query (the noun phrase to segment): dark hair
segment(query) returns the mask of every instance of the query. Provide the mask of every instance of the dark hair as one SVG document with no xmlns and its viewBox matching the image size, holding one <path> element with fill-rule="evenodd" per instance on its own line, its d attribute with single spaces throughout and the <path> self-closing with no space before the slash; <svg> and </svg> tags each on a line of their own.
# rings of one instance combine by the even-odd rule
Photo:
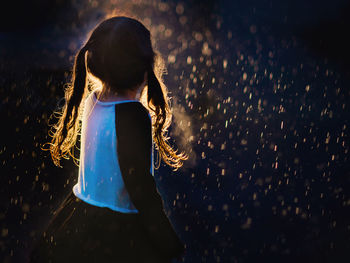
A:
<svg viewBox="0 0 350 263">
<path fill-rule="evenodd" d="M 152 47 L 150 32 L 142 23 L 132 18 L 123 16 L 116 16 L 103 21 L 93 30 L 88 40 L 76 55 L 73 70 L 72 82 L 65 91 L 65 104 L 59 114 L 58 122 L 52 127 L 50 149 L 52 158 L 55 165 L 60 166 L 60 159 L 72 157 L 76 160 L 73 152 L 80 129 L 81 103 L 89 91 L 87 83 L 87 78 L 90 74 L 98 79 L 107 86 L 118 93 L 123 95 L 128 90 L 135 90 L 144 80 L 144 76 L 146 72 L 148 77 L 147 88 L 147 99 L 145 99 L 146 87 L 142 92 L 140 100 L 149 111 L 152 118 L 152 136 L 159 154 L 166 164 L 177 169 L 183 165 L 182 161 L 188 159 L 187 155 L 176 153 L 168 143 L 166 135 L 172 116 L 167 89 L 162 80 L 162 75 L 164 71 L 164 62 L 159 53 L 155 52 Z"/>
</svg>

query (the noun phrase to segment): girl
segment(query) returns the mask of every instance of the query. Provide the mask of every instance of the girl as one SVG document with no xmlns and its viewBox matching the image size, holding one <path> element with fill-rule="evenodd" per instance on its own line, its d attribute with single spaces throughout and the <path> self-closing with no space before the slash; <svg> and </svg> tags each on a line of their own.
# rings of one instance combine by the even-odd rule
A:
<svg viewBox="0 0 350 263">
<path fill-rule="evenodd" d="M 32 251 L 30 262 L 150 262 L 171 262 L 172 258 L 181 258 L 184 251 L 184 245 L 177 236 L 163 209 L 163 202 L 157 190 L 153 175 L 153 140 L 160 156 L 169 165 L 177 170 L 188 157 L 184 153 L 179 154 L 170 147 L 165 136 L 171 117 L 166 88 L 160 79 L 162 70 L 159 55 L 153 51 L 149 30 L 140 22 L 129 17 L 119 16 L 105 20 L 94 29 L 87 41 L 76 56 L 73 71 L 72 85 L 64 92 L 66 101 L 54 130 L 50 150 L 53 161 L 58 167 L 62 158 L 74 157 L 73 151 L 80 128 L 80 119 L 82 119 L 78 182 L 56 212 L 48 227 Z M 102 88 L 89 91 L 92 85 L 87 85 L 87 80 L 93 79 L 100 81 Z M 144 87 L 147 83 L 147 99 Z"/>
</svg>

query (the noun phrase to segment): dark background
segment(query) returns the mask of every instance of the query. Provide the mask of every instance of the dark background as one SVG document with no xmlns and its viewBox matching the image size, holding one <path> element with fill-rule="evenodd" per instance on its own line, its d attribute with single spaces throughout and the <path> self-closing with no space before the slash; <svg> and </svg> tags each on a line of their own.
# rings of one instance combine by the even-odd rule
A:
<svg viewBox="0 0 350 263">
<path fill-rule="evenodd" d="M 90 30 L 107 15 L 121 10 L 138 16 L 151 30 L 157 48 L 163 55 L 168 64 L 168 73 L 163 77 L 173 97 L 174 117 L 169 135 L 174 146 L 189 153 L 191 158 L 180 171 L 174 172 L 163 164 L 159 170 L 155 170 L 155 178 L 171 220 L 179 235 L 188 247 L 185 262 L 348 262 L 350 254 L 349 175 L 349 88 L 350 80 L 349 1 L 300 1 L 169 1 L 74 1 L 62 0 L 50 1 L 39 0 L 35 1 L 15 1 L 0 4 L 0 112 L 1 118 L 0 169 L 0 262 L 24 262 L 33 240 L 46 226 L 51 213 L 71 190 L 77 179 L 77 168 L 71 160 L 64 162 L 64 169 L 53 166 L 48 153 L 39 149 L 48 139 L 48 119 L 63 96 L 63 87 L 70 80 L 73 58 Z"/>
</svg>

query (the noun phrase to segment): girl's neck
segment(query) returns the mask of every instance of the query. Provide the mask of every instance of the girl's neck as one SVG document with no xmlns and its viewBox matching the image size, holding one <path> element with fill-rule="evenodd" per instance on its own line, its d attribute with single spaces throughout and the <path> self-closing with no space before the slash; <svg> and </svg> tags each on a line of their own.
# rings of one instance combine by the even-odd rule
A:
<svg viewBox="0 0 350 263">
<path fill-rule="evenodd" d="M 108 102 L 112 101 L 133 100 L 139 100 L 142 92 L 146 84 L 147 78 L 147 74 L 145 71 L 144 80 L 140 86 L 134 89 L 131 89 L 125 90 L 124 94 L 119 94 L 111 90 L 111 89 L 107 84 L 103 83 L 102 86 L 102 90 L 96 96 L 100 99 L 99 100 Z"/>
<path fill-rule="evenodd" d="M 104 101 L 108 102 L 115 101 L 134 100 L 138 100 L 142 91 L 145 86 L 146 82 L 146 78 L 145 81 L 136 89 L 131 90 L 126 90 L 124 94 L 118 94 L 114 92 L 109 88 L 107 86 L 103 85 L 102 90 L 97 93 L 97 96 L 100 101 Z"/>
<path fill-rule="evenodd" d="M 108 102 L 111 101 L 133 100 L 139 100 L 142 92 L 147 82 L 148 77 L 147 72 L 145 72 L 144 77 L 144 79 L 140 86 L 139 86 L 134 89 L 130 89 L 126 90 L 124 94 L 117 94 L 116 92 L 112 91 L 110 87 L 106 83 L 102 83 L 102 90 L 97 94 L 96 94 L 99 100 Z"/>
<path fill-rule="evenodd" d="M 108 102 L 115 101 L 134 100 L 136 100 L 136 91 L 129 90 L 127 91 L 123 94 L 117 94 L 112 92 L 105 89 L 101 89 L 103 90 L 98 91 L 97 95 L 99 100 L 102 101 Z"/>
</svg>

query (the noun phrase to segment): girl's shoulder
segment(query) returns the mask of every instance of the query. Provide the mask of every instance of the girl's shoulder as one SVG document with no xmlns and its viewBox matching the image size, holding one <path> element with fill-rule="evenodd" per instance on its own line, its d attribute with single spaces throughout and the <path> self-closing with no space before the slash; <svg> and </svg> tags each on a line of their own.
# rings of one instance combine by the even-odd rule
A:
<svg viewBox="0 0 350 263">
<path fill-rule="evenodd" d="M 147 108 L 138 100 L 133 100 L 111 101 L 103 101 L 99 100 L 96 91 L 92 91 L 87 97 L 85 103 L 85 108 L 88 112 L 93 109 L 97 106 L 101 109 L 109 109 L 113 106 L 116 115 L 118 115 L 120 119 L 123 115 L 127 119 L 136 122 L 143 119 L 147 120 L 147 116 L 151 120 L 150 114 Z"/>
<path fill-rule="evenodd" d="M 149 118 L 151 121 L 151 117 L 149 112 L 147 108 L 139 101 L 129 101 L 131 102 L 119 103 L 115 104 L 116 115 L 117 114 L 124 115 L 134 122 L 137 122 Z"/>
</svg>

